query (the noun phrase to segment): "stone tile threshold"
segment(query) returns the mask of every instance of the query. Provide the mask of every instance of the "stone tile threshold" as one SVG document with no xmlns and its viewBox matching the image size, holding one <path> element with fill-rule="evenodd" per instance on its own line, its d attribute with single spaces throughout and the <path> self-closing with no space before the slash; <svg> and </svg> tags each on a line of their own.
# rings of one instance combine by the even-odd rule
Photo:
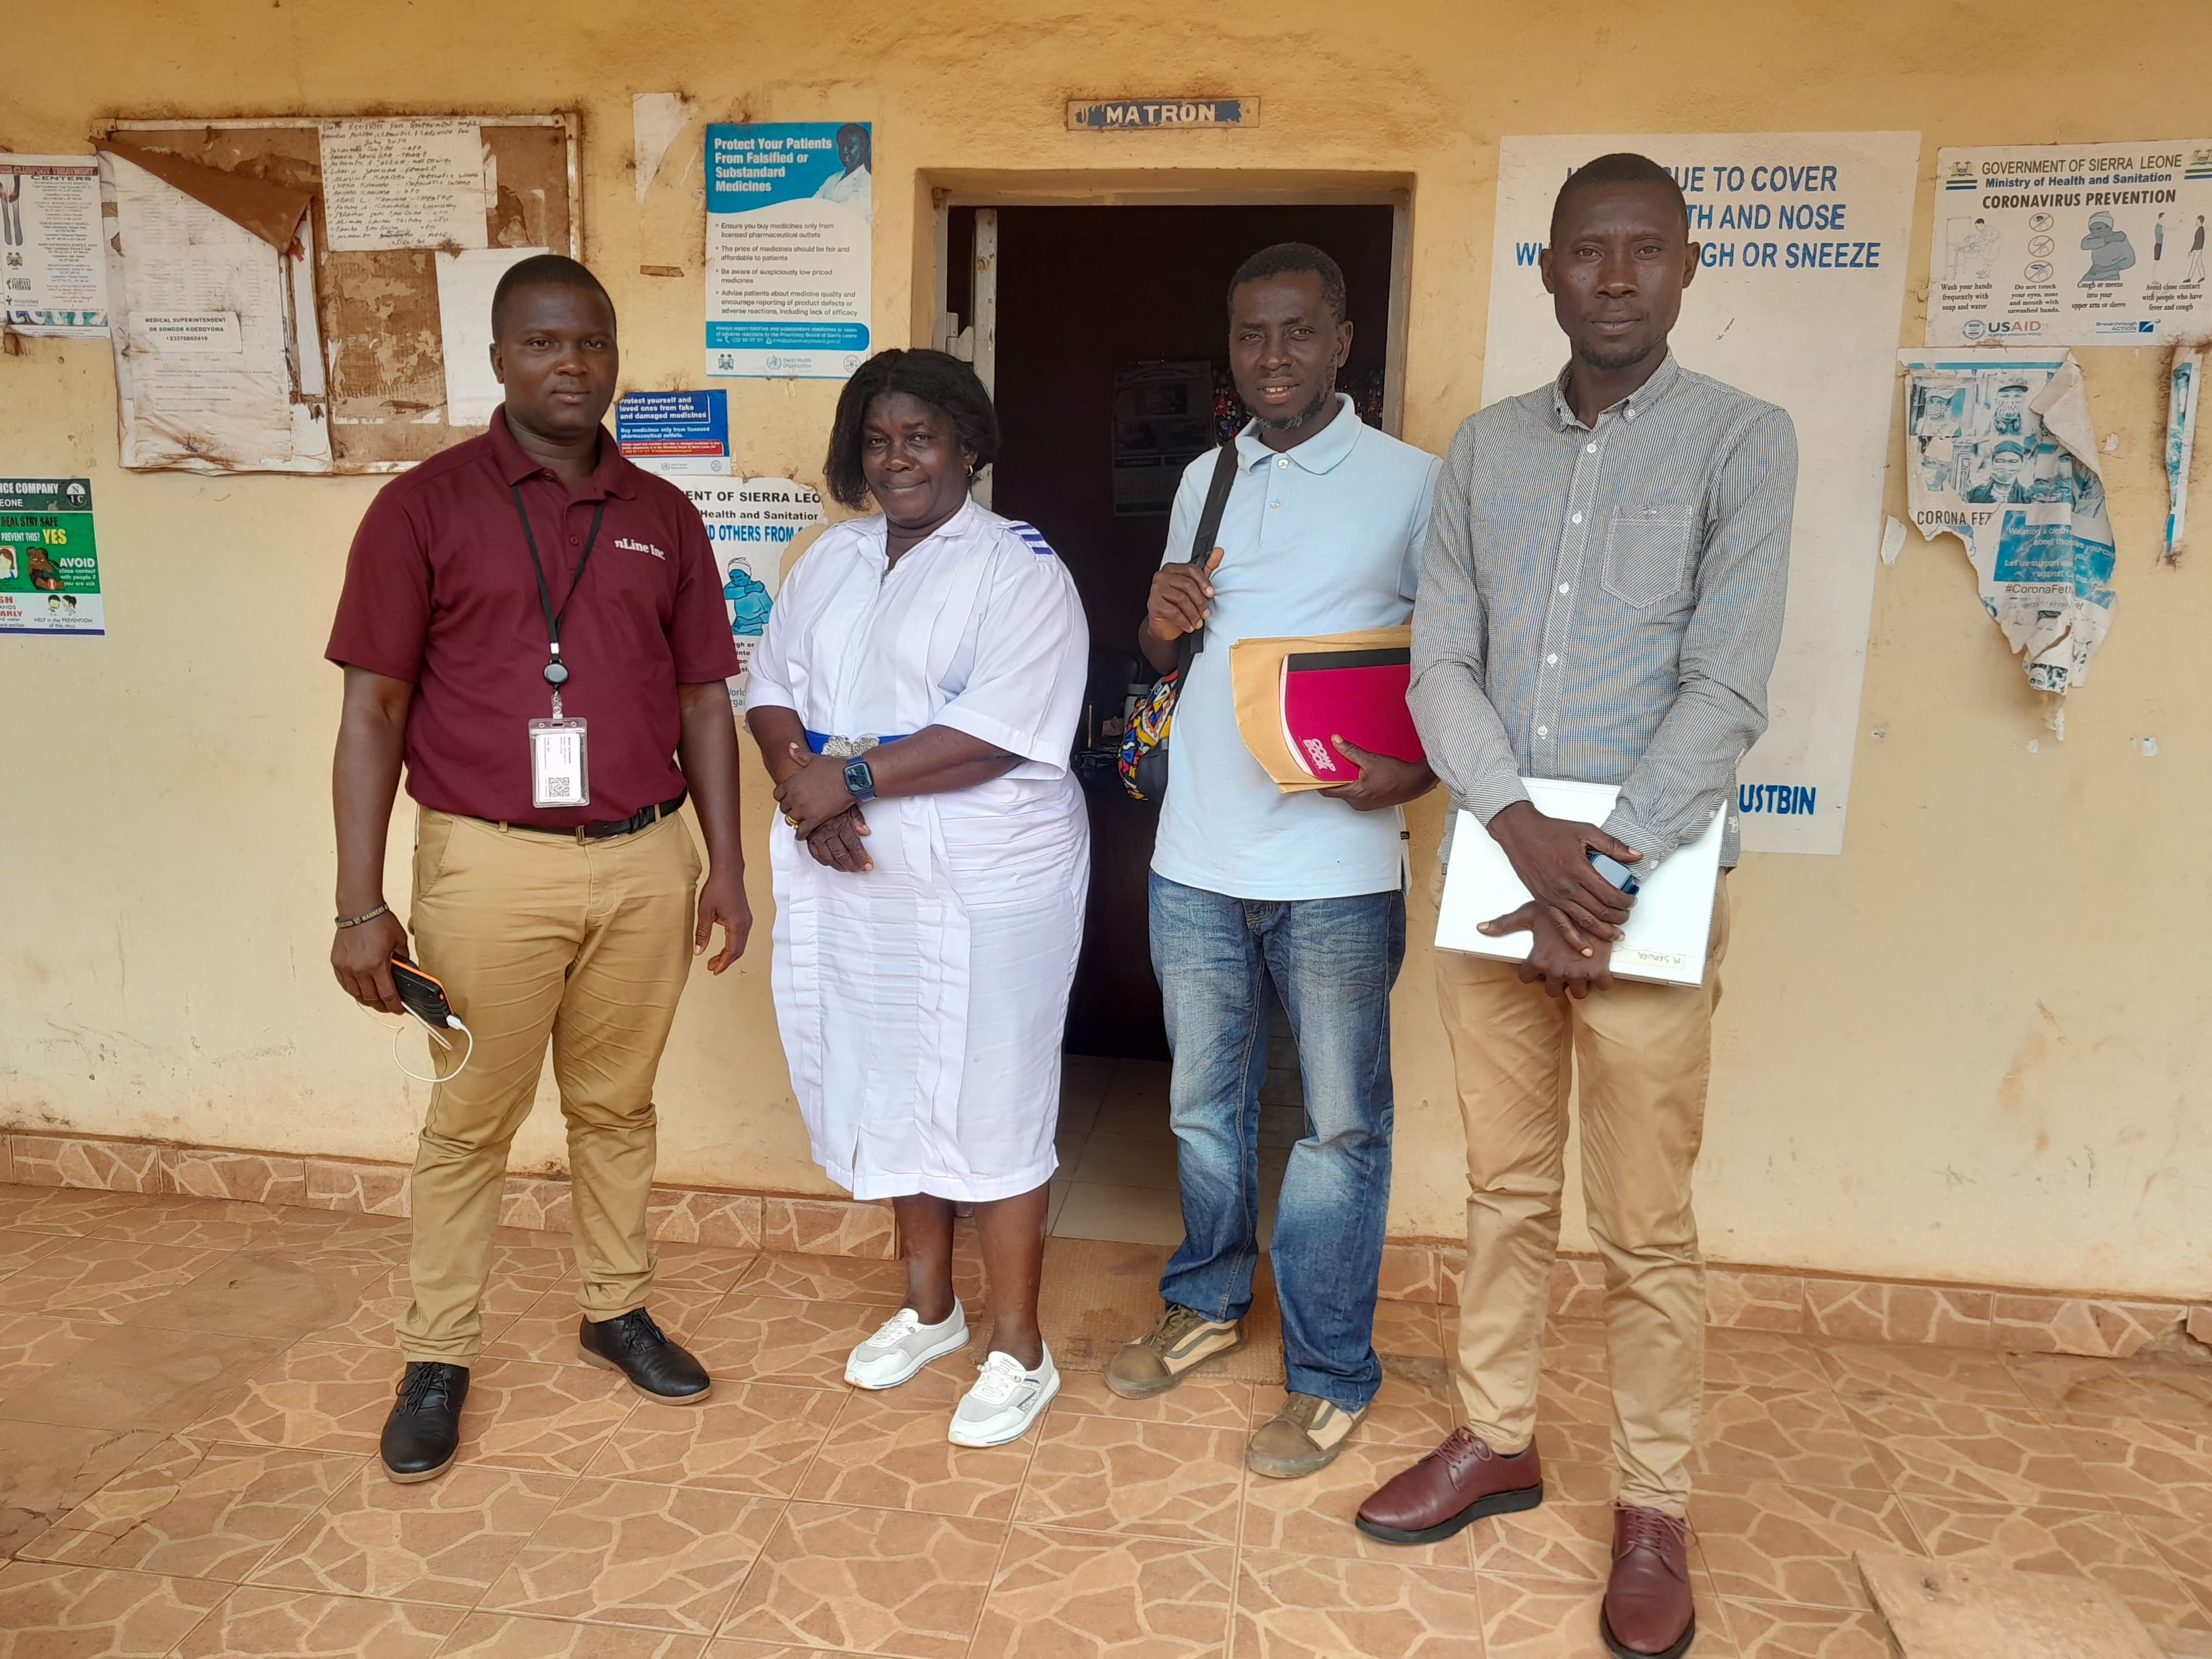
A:
<svg viewBox="0 0 2212 1659">
<path fill-rule="evenodd" d="M 1714 1265 L 1707 1270 L 1710 1326 L 1845 1341 L 2127 1358 L 2164 1340 L 2183 1335 L 2212 1343 L 2212 1304 L 1989 1286 L 1863 1279 L 1753 1266 Z M 0 1182 L 292 1205 L 400 1218 L 408 1212 L 406 1164 L 16 1130 L 0 1135 Z M 664 1241 L 781 1253 L 890 1261 L 896 1256 L 896 1229 L 889 1204 L 792 1194 L 655 1186 L 650 1214 L 654 1237 Z M 1381 1294 L 1388 1301 L 1455 1307 L 1466 1260 L 1462 1246 L 1413 1238 L 1386 1244 Z M 570 1186 L 566 1177 L 509 1174 L 501 1211 L 502 1225 L 565 1234 L 569 1225 Z M 1591 1256 L 1563 1255 L 1553 1269 L 1550 1310 L 1556 1319 L 1597 1318 L 1604 1296 L 1602 1264 Z"/>
</svg>

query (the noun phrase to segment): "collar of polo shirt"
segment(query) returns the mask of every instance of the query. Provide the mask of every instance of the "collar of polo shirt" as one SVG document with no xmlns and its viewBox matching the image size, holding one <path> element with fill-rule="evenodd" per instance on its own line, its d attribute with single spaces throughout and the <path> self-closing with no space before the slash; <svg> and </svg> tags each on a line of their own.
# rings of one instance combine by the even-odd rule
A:
<svg viewBox="0 0 2212 1659">
<path fill-rule="evenodd" d="M 592 500 L 612 496 L 631 500 L 638 495 L 633 468 L 603 428 L 599 434 L 598 458 L 592 472 L 570 499 Z M 509 485 L 515 485 L 549 470 L 522 449 L 508 429 L 503 407 L 495 411 L 487 430 L 500 477 Z"/>
<path fill-rule="evenodd" d="M 1336 392 L 1340 412 L 1328 425 L 1312 437 L 1286 451 L 1278 452 L 1267 446 L 1257 434 L 1256 418 L 1240 432 L 1236 441 L 1241 466 L 1246 471 L 1285 458 L 1310 474 L 1327 474 L 1350 454 L 1358 438 L 1361 424 L 1349 394 Z"/>
<path fill-rule="evenodd" d="M 1669 348 L 1657 369 L 1638 389 L 1600 413 L 1600 418 L 1616 410 L 1631 418 L 1649 410 L 1663 398 L 1679 380 L 1681 371 Z M 1563 368 L 1553 384 L 1553 410 L 1559 429 L 1588 429 L 1576 416 L 1565 394 L 1571 363 Z"/>
</svg>

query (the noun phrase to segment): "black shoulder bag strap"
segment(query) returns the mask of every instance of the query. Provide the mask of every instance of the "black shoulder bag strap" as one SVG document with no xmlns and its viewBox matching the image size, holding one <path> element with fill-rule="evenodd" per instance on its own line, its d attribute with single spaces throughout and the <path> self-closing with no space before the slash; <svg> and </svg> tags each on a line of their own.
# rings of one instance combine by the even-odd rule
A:
<svg viewBox="0 0 2212 1659">
<path fill-rule="evenodd" d="M 1188 561 L 1202 567 L 1214 547 L 1228 497 L 1238 469 L 1237 445 L 1233 438 L 1220 445 L 1207 495 Z M 1204 628 L 1182 635 L 1177 641 L 1176 666 L 1178 694 L 1185 684 L 1194 655 L 1203 647 Z"/>
</svg>

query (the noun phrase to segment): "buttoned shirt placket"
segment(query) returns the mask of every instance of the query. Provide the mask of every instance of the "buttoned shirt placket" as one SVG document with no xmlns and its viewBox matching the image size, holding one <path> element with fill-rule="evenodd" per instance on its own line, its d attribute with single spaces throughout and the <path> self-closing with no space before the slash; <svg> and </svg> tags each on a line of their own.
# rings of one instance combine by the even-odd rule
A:
<svg viewBox="0 0 2212 1659">
<path fill-rule="evenodd" d="M 1595 505 L 1607 443 L 1621 422 L 1635 419 L 1634 395 L 1600 413 L 1595 428 L 1585 427 L 1565 400 L 1562 390 L 1554 387 L 1554 406 L 1563 432 L 1577 434 L 1577 447 L 1544 623 L 1542 662 L 1540 665 L 1531 713 L 1535 723 L 1529 735 L 1529 749 L 1538 775 L 1557 776 L 1559 716 L 1577 588 L 1581 582 L 1595 518 Z"/>
</svg>

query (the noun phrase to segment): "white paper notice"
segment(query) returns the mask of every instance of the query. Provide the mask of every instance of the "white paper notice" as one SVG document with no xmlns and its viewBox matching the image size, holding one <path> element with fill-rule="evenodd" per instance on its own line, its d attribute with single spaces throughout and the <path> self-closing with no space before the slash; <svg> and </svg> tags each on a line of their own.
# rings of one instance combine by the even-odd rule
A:
<svg viewBox="0 0 2212 1659">
<path fill-rule="evenodd" d="M 1912 517 L 1923 538 L 1951 534 L 1963 542 L 1978 577 L 1983 608 L 2021 657 L 2032 687 L 2062 695 L 2086 680 L 2091 659 L 2110 626 L 2115 553 L 2095 442 L 2079 368 L 2070 353 L 2008 349 L 1951 353 L 1905 352 L 1908 493 Z"/>
<path fill-rule="evenodd" d="M 2206 216 L 2212 214 L 2212 138 L 2086 145 L 1941 149 L 1932 231 L 1926 341 L 1931 346 L 1984 343 L 2019 347 L 2159 343 L 2201 337 L 2212 323 L 2206 268 Z"/>
<path fill-rule="evenodd" d="M 637 202 L 644 202 L 662 161 L 673 142 L 700 112 L 696 101 L 677 93 L 645 93 L 633 95 L 635 188 Z"/>
<path fill-rule="evenodd" d="M 1794 420 L 1801 459 L 1784 632 L 1769 687 L 1770 728 L 1741 764 L 1736 805 L 1745 849 L 1830 854 L 1841 852 L 1876 567 L 1864 552 L 1881 526 L 1895 358 L 1920 148 L 1917 133 L 1847 132 L 1519 137 L 1502 140 L 1483 402 L 1530 391 L 1554 380 L 1568 356 L 1537 267 L 1558 187 L 1572 169 L 1607 151 L 1638 151 L 1668 167 L 1683 185 L 1703 259 L 1670 340 L 1683 365 L 1783 406 Z"/>
<path fill-rule="evenodd" d="M 398 248 L 483 248 L 488 241 L 484 159 L 477 123 L 463 118 L 398 118 L 324 123 L 320 130 L 321 179 L 331 248 L 339 252 Z"/>
<path fill-rule="evenodd" d="M 30 335 L 100 337 L 108 333 L 107 299 L 103 266 L 98 163 L 95 156 L 0 155 L 0 248 L 4 248 L 4 301 L 0 302 L 0 319 L 14 331 Z"/>
<path fill-rule="evenodd" d="M 303 404 L 295 409 L 287 309 L 290 280 L 282 254 L 235 222 L 119 156 L 110 156 L 116 201 L 120 282 L 112 294 L 118 381 L 124 405 L 124 464 L 129 467 L 179 466 L 201 470 L 326 471 L 329 459 L 326 431 Z"/>
<path fill-rule="evenodd" d="M 239 353 L 244 349 L 240 319 L 235 313 L 217 312 L 200 314 L 139 313 L 135 319 L 137 332 L 162 353 L 199 351 Z"/>
<path fill-rule="evenodd" d="M 438 253 L 435 263 L 447 395 L 446 420 L 448 426 L 484 427 L 504 400 L 503 387 L 493 374 L 488 357 L 491 343 L 490 307 L 494 290 L 505 270 L 522 259 L 547 252 L 545 248 L 499 248 Z"/>
</svg>

